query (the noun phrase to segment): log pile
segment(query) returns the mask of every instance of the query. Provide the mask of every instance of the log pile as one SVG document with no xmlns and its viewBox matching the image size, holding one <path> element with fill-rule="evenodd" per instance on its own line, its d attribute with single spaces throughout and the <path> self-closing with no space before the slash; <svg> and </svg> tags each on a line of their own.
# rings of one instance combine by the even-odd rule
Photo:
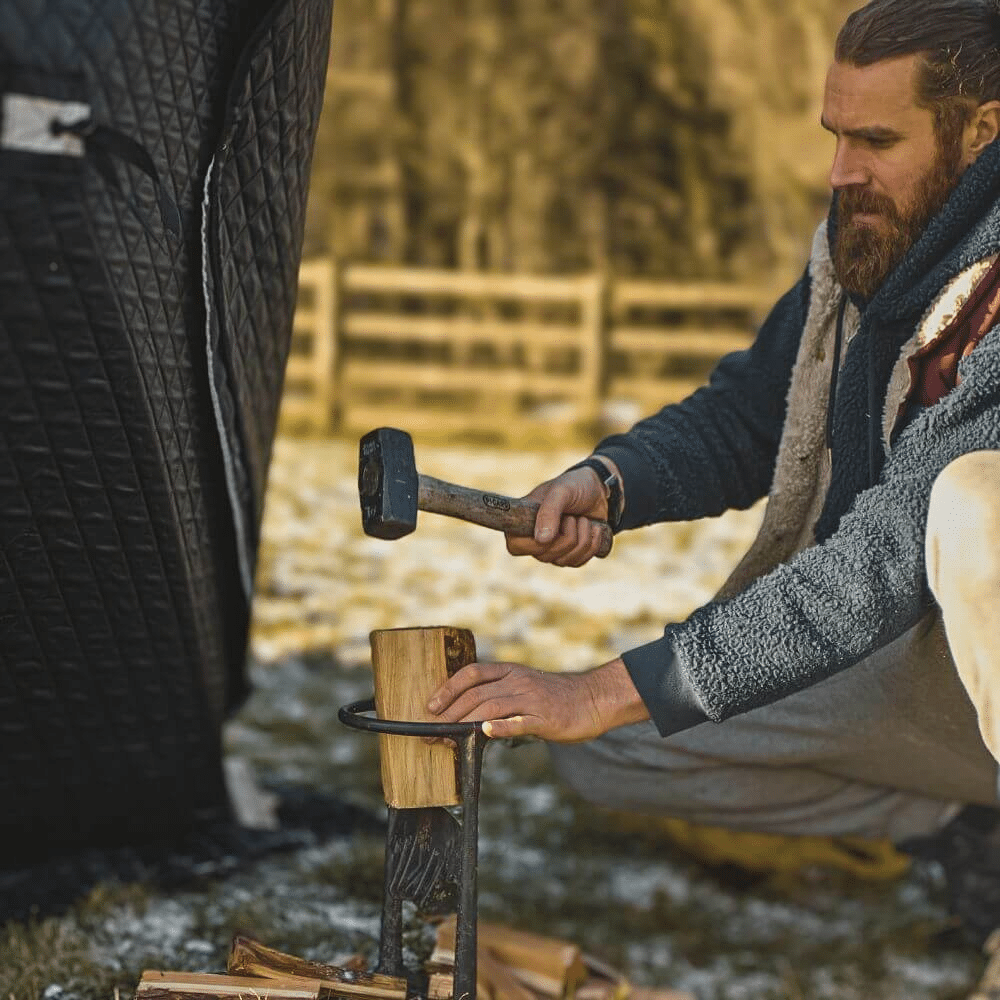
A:
<svg viewBox="0 0 1000 1000">
<path fill-rule="evenodd" d="M 402 978 L 363 971 L 353 961 L 345 966 L 328 965 L 283 953 L 240 933 L 233 939 L 225 974 L 191 973 L 150 970 L 144 972 L 135 995 L 136 1000 L 414 1000 L 417 996 Z M 633 987 L 621 974 L 567 942 L 480 921 L 477 944 L 477 1000 L 694 1000 L 688 993 Z M 452 1000 L 455 938 L 454 917 L 438 926 L 436 946 L 426 968 L 428 975 L 427 1000 Z"/>
<path fill-rule="evenodd" d="M 632 986 L 623 975 L 593 956 L 585 954 L 575 944 L 486 922 L 479 920 L 477 934 L 477 1000 L 694 1000 L 690 994 L 673 990 L 652 989 Z M 438 926 L 436 946 L 426 967 L 429 973 L 428 1000 L 451 1000 L 456 921 L 451 918 Z"/>
<path fill-rule="evenodd" d="M 407 1000 L 407 983 L 396 977 L 362 971 L 351 966 L 340 967 L 298 958 L 269 947 L 245 935 L 234 936 L 227 963 L 227 974 L 181 973 L 150 970 L 144 972 L 136 993 L 136 1000 L 262 1000 L 395 1000 Z"/>
</svg>

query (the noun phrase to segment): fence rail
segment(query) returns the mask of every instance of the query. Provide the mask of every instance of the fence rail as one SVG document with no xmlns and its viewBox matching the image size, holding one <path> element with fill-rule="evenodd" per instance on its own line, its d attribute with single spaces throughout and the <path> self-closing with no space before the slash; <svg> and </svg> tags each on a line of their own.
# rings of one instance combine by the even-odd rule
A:
<svg viewBox="0 0 1000 1000">
<path fill-rule="evenodd" d="M 322 258 L 302 263 L 292 349 L 287 370 L 281 417 L 283 428 L 324 432 L 335 428 L 361 432 L 381 424 L 394 424 L 413 431 L 479 431 L 502 437 L 521 435 L 532 428 L 617 422 L 608 413 L 625 410 L 629 420 L 681 398 L 703 382 L 719 356 L 748 346 L 759 321 L 775 296 L 750 285 L 609 280 L 599 273 L 559 278 L 347 265 Z"/>
</svg>

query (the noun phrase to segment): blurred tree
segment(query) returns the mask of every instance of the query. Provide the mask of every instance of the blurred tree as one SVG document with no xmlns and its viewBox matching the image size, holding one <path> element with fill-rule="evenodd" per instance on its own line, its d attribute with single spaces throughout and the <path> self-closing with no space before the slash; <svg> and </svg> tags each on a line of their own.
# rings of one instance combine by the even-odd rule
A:
<svg viewBox="0 0 1000 1000">
<path fill-rule="evenodd" d="M 826 207 L 826 146 L 817 127 L 824 76 L 836 27 L 849 6 L 842 0 L 793 0 L 778 6 L 767 0 L 337 0 L 328 92 L 315 162 L 307 252 L 332 252 L 340 257 L 470 269 L 554 273 L 600 268 L 627 275 L 694 277 L 788 277 L 801 265 L 813 226 Z"/>
</svg>

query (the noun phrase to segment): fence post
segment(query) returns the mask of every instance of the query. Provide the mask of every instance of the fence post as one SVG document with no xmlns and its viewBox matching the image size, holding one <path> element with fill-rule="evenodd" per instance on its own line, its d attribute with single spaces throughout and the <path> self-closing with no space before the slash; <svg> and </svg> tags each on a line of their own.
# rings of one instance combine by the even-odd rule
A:
<svg viewBox="0 0 1000 1000">
<path fill-rule="evenodd" d="M 312 306 L 308 311 L 310 320 L 311 334 L 307 359 L 311 395 L 308 401 L 308 424 L 314 433 L 325 434 L 331 429 L 333 404 L 335 395 L 334 368 L 336 354 L 335 313 L 336 295 L 335 291 L 336 265 L 331 258 L 311 260 L 302 270 L 301 281 L 311 289 Z"/>
<path fill-rule="evenodd" d="M 341 343 L 341 288 L 343 268 L 336 258 L 330 257 L 325 283 L 325 296 L 323 306 L 325 318 L 325 337 L 324 356 L 321 362 L 317 360 L 317 365 L 324 374 L 323 410 L 327 430 L 333 429 L 339 421 Z"/>
<path fill-rule="evenodd" d="M 594 423 L 599 419 L 603 390 L 604 373 L 606 362 L 605 337 L 605 310 L 606 276 L 603 272 L 597 272 L 581 281 L 581 299 L 581 418 L 588 423 Z"/>
</svg>

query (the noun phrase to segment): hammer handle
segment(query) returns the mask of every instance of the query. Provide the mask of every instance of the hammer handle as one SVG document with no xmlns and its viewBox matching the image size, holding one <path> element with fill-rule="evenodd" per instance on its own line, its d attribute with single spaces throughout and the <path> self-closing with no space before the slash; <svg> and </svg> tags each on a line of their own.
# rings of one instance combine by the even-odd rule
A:
<svg viewBox="0 0 1000 1000">
<path fill-rule="evenodd" d="M 540 504 L 531 500 L 514 498 L 459 486 L 419 473 L 417 509 L 456 518 L 518 537 L 533 536 L 536 517 Z M 591 519 L 600 531 L 600 546 L 596 554 L 600 558 L 607 556 L 612 546 L 612 533 L 607 521 Z"/>
</svg>

